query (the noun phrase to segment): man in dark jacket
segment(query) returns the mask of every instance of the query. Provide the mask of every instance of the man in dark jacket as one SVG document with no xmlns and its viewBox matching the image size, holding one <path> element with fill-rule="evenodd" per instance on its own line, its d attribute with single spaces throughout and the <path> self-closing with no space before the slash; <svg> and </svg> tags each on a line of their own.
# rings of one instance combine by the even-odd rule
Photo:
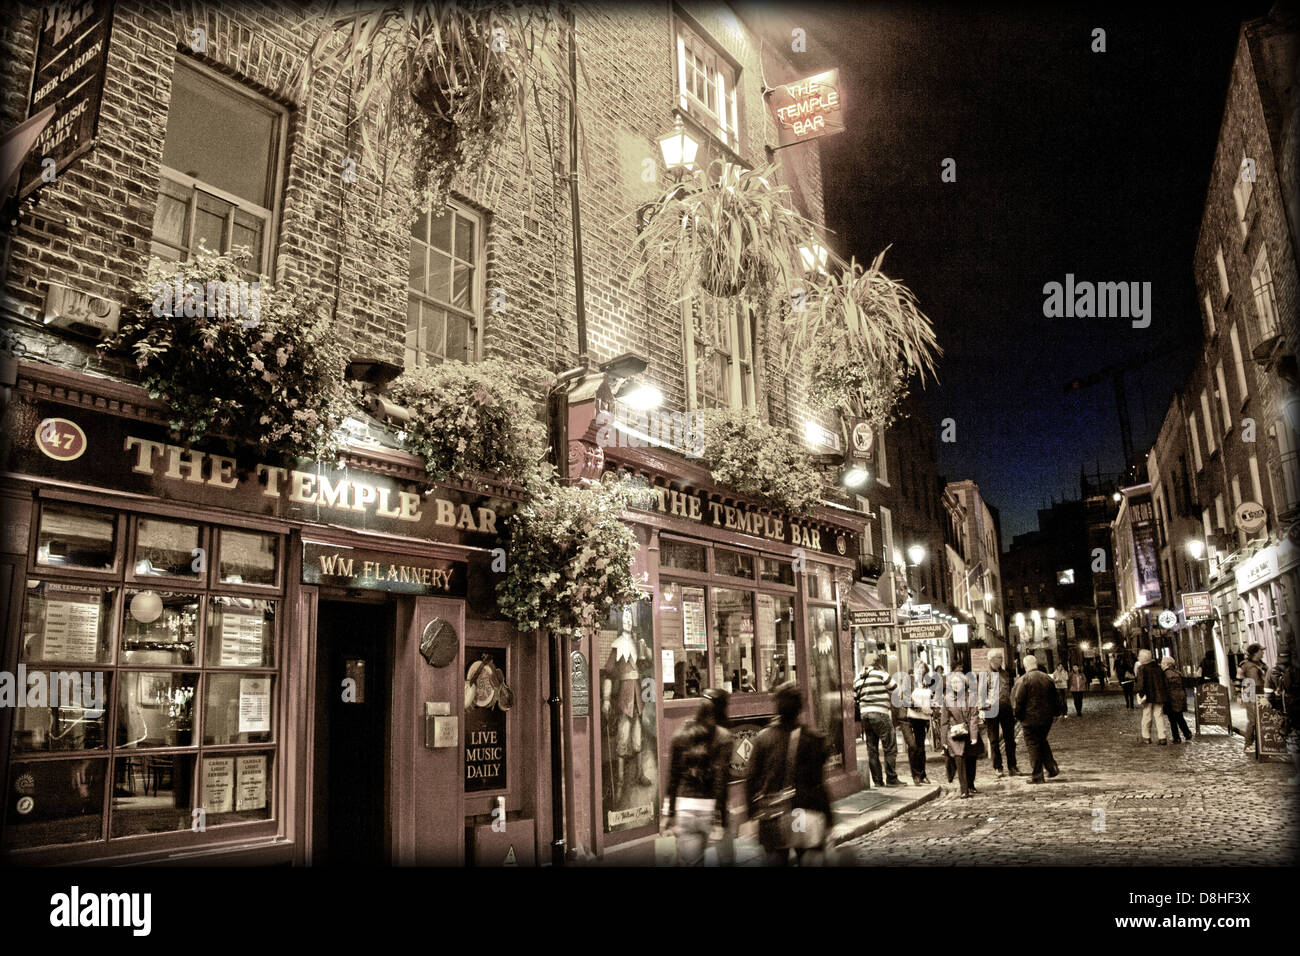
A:
<svg viewBox="0 0 1300 956">
<path fill-rule="evenodd" d="M 733 742 L 731 733 L 719 725 L 717 705 L 706 690 L 706 698 L 701 701 L 695 718 L 687 722 L 672 739 L 667 798 L 667 819 L 671 821 L 677 844 L 678 859 L 684 865 L 702 865 L 710 836 L 720 827 L 725 834 L 728 826 L 727 798 Z"/>
<path fill-rule="evenodd" d="M 983 691 L 987 696 L 987 706 L 980 711 L 987 728 L 994 769 L 999 777 L 1003 776 L 1002 757 L 998 741 L 1003 741 L 1005 746 L 1007 773 L 1014 777 L 1018 772 L 1015 751 L 1015 716 L 1012 709 L 1011 694 L 1014 681 L 1010 673 L 1003 665 L 1003 650 L 993 648 L 988 655 L 987 690 Z"/>
<path fill-rule="evenodd" d="M 1156 728 L 1155 733 L 1161 746 L 1168 745 L 1170 732 L 1164 710 L 1165 704 L 1170 698 L 1166 679 L 1158 663 L 1154 661 L 1151 650 L 1143 649 L 1139 651 L 1134 686 L 1135 692 L 1142 709 L 1140 732 L 1142 742 L 1150 744 L 1152 740 L 1152 725 Z"/>
<path fill-rule="evenodd" d="M 777 688 L 775 698 L 778 715 L 756 738 L 750 760 L 746 787 L 749 816 L 753 819 L 759 817 L 766 796 L 778 794 L 787 787 L 794 788 L 793 805 L 797 828 L 802 832 L 819 827 L 823 839 L 831 820 L 830 802 L 824 782 L 824 766 L 827 756 L 826 738 L 818 731 L 801 723 L 802 695 L 796 683 L 784 683 Z M 764 843 L 767 865 L 783 866 L 788 864 L 788 848 L 770 843 L 760 824 L 760 842 Z M 797 732 L 798 738 L 792 755 L 790 746 L 791 735 Z M 814 847 L 798 847 L 795 855 L 801 861 L 805 850 Z M 811 820 L 811 814 L 823 814 L 821 821 Z"/>
<path fill-rule="evenodd" d="M 1036 657 L 1028 654 L 1023 660 L 1025 674 L 1018 679 L 1012 691 L 1012 706 L 1015 717 L 1021 723 L 1032 763 L 1032 783 L 1045 783 L 1044 770 L 1053 778 L 1060 773 L 1048 742 L 1048 734 L 1057 709 L 1057 694 L 1054 680 L 1039 670 Z"/>
</svg>

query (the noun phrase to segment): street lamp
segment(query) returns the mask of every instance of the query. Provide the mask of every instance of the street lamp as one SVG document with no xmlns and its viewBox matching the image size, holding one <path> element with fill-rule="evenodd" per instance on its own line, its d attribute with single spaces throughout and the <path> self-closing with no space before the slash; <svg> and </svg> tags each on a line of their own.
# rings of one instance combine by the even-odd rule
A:
<svg viewBox="0 0 1300 956">
<path fill-rule="evenodd" d="M 924 559 L 927 553 L 925 548 L 919 544 L 914 544 L 908 548 L 908 554 L 913 566 L 918 566 Z"/>
<path fill-rule="evenodd" d="M 826 247 L 813 240 L 799 247 L 804 273 L 812 273 L 825 274 L 829 253 Z"/>
<path fill-rule="evenodd" d="M 679 176 L 693 169 L 700 144 L 687 131 L 682 124 L 680 116 L 676 116 L 673 129 L 668 133 L 659 137 L 658 142 L 665 165 L 668 171 Z"/>
<path fill-rule="evenodd" d="M 1198 561 L 1203 558 L 1205 551 L 1205 546 L 1204 542 L 1198 539 L 1190 539 L 1187 543 L 1186 547 L 1188 552 L 1193 559 Z"/>
<path fill-rule="evenodd" d="M 858 465 L 852 465 L 844 473 L 841 480 L 843 484 L 846 488 L 853 489 L 859 488 L 865 485 L 870 476 L 868 470 Z"/>
</svg>

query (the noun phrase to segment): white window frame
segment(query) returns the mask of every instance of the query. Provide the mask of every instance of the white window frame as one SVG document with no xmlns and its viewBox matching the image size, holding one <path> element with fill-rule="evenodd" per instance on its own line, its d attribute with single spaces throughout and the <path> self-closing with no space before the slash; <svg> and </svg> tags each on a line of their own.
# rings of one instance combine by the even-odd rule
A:
<svg viewBox="0 0 1300 956">
<path fill-rule="evenodd" d="M 1211 294 L 1207 292 L 1204 297 L 1203 304 L 1204 304 L 1208 327 L 1207 338 L 1213 338 L 1216 333 L 1216 324 L 1215 320 Z"/>
<path fill-rule="evenodd" d="M 1220 530 L 1227 531 L 1226 517 L 1224 497 L 1222 493 L 1215 496 L 1215 514 L 1217 526 Z"/>
<path fill-rule="evenodd" d="M 1231 411 L 1222 359 L 1218 359 L 1216 366 L 1216 378 L 1219 391 L 1222 430 L 1225 437 L 1232 429 Z"/>
<path fill-rule="evenodd" d="M 739 150 L 739 136 L 737 90 L 740 79 L 740 70 L 701 30 L 697 29 L 679 14 L 674 16 L 678 106 L 690 116 L 702 122 L 709 133 L 733 151 Z M 717 108 L 712 108 L 687 87 L 688 52 L 694 53 L 711 74 L 710 80 Z"/>
<path fill-rule="evenodd" d="M 1285 500 L 1279 502 L 1276 486 L 1274 490 L 1274 505 L 1277 512 L 1288 511 L 1300 502 L 1300 477 L 1297 477 L 1297 462 L 1300 458 L 1300 450 L 1295 441 L 1294 436 L 1285 419 L 1276 419 L 1272 431 L 1278 450 L 1279 471 L 1282 485 L 1280 497 Z M 1273 478 L 1273 469 L 1270 469 L 1270 482 Z"/>
<path fill-rule="evenodd" d="M 480 356 L 483 331 L 483 305 L 485 296 L 486 246 L 486 217 L 476 210 L 449 198 L 443 215 L 459 215 L 472 221 L 475 227 L 473 262 L 452 254 L 453 262 L 469 262 L 475 272 L 471 286 L 471 308 L 467 309 L 452 304 L 450 299 L 454 294 L 454 280 L 449 289 L 449 298 L 446 302 L 410 287 L 409 254 L 407 271 L 408 275 L 407 300 L 417 298 L 424 303 L 448 313 L 450 317 L 458 317 L 470 320 L 471 328 L 469 354 L 464 360 L 468 363 L 476 362 Z M 445 361 L 463 361 L 458 358 L 445 356 L 427 349 L 422 353 L 433 360 L 412 367 L 427 367 Z M 432 224 L 434 210 L 419 213 L 430 218 L 430 229 Z M 453 220 L 451 233 L 455 244 L 455 224 Z M 421 241 L 411 235 L 409 242 L 413 244 Z M 404 362 L 407 348 L 403 340 Z M 427 248 L 433 248 L 431 243 L 423 242 Z M 448 334 L 444 326 L 444 342 Z"/>
<path fill-rule="evenodd" d="M 1249 384 L 1246 374 L 1240 339 L 1237 324 L 1234 323 L 1230 331 L 1230 337 L 1237 380 L 1240 392 L 1240 408 L 1244 408 L 1249 400 Z"/>
<path fill-rule="evenodd" d="M 288 112 L 283 106 L 262 96 L 231 78 L 186 58 L 176 57 L 174 70 L 189 70 L 204 80 L 220 86 L 249 102 L 251 108 L 259 109 L 273 116 L 273 137 L 269 178 L 271 206 L 267 207 L 227 192 L 159 162 L 159 175 L 190 191 L 190 199 L 183 255 L 178 261 L 188 261 L 193 241 L 198 195 L 200 191 L 231 205 L 226 228 L 228 240 L 233 234 L 235 210 L 241 210 L 264 221 L 259 273 L 267 275 L 275 275 L 274 262 L 285 172 Z M 150 228 L 150 244 L 152 255 L 155 242 L 174 250 L 171 244 L 154 239 L 152 222 Z M 228 246 L 218 251 L 224 254 L 231 250 Z"/>
<path fill-rule="evenodd" d="M 1222 249 L 1222 245 L 1216 248 L 1216 265 L 1219 278 L 1221 291 L 1225 304 L 1230 296 L 1230 288 L 1229 281 Z"/>
<path fill-rule="evenodd" d="M 879 460 L 876 479 L 878 483 L 885 487 L 891 487 L 888 470 L 888 459 L 884 427 L 877 430 L 876 448 L 879 450 Z"/>
<path fill-rule="evenodd" d="M 1256 315 L 1259 321 L 1262 341 L 1269 339 L 1279 333 L 1277 301 L 1273 277 L 1265 243 L 1261 244 L 1251 275 L 1252 292 L 1254 298 Z"/>
<path fill-rule="evenodd" d="M 1244 175 L 1247 165 L 1247 157 L 1243 156 L 1242 162 L 1239 167 L 1233 189 L 1233 195 L 1238 215 L 1240 233 L 1243 239 L 1247 237 L 1249 230 L 1248 214 L 1250 210 L 1250 202 L 1253 192 L 1253 181 L 1247 180 Z"/>
<path fill-rule="evenodd" d="M 1207 455 L 1213 456 L 1217 449 L 1214 433 L 1212 414 L 1207 389 L 1202 389 L 1200 397 L 1201 405 L 1204 421 L 1204 429 L 1206 440 Z"/>
<path fill-rule="evenodd" d="M 1251 454 L 1248 461 L 1251 480 L 1251 485 L 1255 502 L 1263 505 L 1264 499 L 1262 490 L 1261 475 L 1257 454 Z"/>
<path fill-rule="evenodd" d="M 1200 444 L 1197 429 L 1196 413 L 1193 411 L 1188 414 L 1188 427 L 1192 442 L 1196 471 L 1199 472 L 1203 469 L 1203 462 Z"/>
<path fill-rule="evenodd" d="M 726 349 L 715 346 L 715 351 L 727 356 L 725 365 L 727 401 L 725 408 L 756 410 L 763 393 L 757 376 L 757 361 L 756 326 L 753 314 L 746 306 L 726 300 L 695 299 L 695 303 L 713 302 L 712 308 L 728 308 L 728 345 Z M 688 409 L 693 411 L 712 406 L 701 405 L 699 376 L 705 365 L 702 350 L 704 340 L 697 330 L 696 311 L 698 305 L 688 302 L 683 305 L 684 354 L 686 359 Z"/>
</svg>

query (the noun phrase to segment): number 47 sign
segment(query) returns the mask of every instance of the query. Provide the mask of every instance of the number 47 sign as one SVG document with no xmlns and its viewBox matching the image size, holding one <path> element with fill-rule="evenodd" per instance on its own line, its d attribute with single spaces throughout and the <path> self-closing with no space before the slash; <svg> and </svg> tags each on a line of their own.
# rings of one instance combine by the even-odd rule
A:
<svg viewBox="0 0 1300 956">
<path fill-rule="evenodd" d="M 87 450 L 87 440 L 84 431 L 74 422 L 61 418 L 49 418 L 42 421 L 36 429 L 36 444 L 46 456 L 61 461 L 69 461 L 77 459 Z"/>
</svg>

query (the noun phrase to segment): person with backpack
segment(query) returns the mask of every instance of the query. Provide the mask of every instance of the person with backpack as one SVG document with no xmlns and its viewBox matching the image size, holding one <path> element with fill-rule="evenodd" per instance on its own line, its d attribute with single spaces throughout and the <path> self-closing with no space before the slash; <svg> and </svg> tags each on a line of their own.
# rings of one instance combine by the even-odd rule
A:
<svg viewBox="0 0 1300 956">
<path fill-rule="evenodd" d="M 731 732 L 719 725 L 717 700 L 724 692 L 707 690 L 693 720 L 688 720 L 672 739 L 665 825 L 670 821 L 676 839 L 678 860 L 683 866 L 701 866 L 710 838 L 718 835 L 720 856 L 726 857 L 723 846 L 729 825 L 727 799 L 733 743 Z M 724 715 L 726 703 L 723 697 L 722 706 Z"/>
</svg>

